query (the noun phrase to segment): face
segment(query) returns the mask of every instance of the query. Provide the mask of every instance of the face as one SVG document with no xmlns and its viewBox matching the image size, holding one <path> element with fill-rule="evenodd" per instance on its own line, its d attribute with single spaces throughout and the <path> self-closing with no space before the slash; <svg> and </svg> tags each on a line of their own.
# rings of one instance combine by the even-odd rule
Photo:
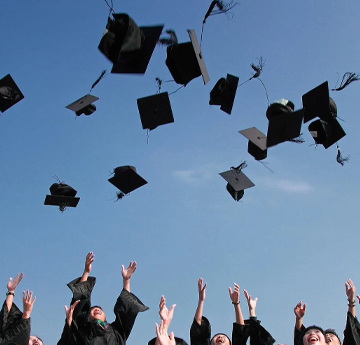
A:
<svg viewBox="0 0 360 345">
<path fill-rule="evenodd" d="M 325 345 L 326 343 L 325 337 L 321 331 L 317 329 L 309 329 L 305 334 L 303 338 L 303 345 Z"/>
<path fill-rule="evenodd" d="M 220 334 L 222 333 L 218 334 L 217 334 L 212 338 L 211 345 L 230 345 L 230 342 L 228 338 L 225 334 Z"/>
<path fill-rule="evenodd" d="M 43 345 L 42 341 L 37 337 L 35 336 L 30 336 L 28 345 Z"/>
<path fill-rule="evenodd" d="M 102 309 L 98 307 L 95 307 L 91 309 L 89 317 L 89 321 L 92 321 L 99 320 L 103 322 L 106 320 L 105 314 L 102 310 Z"/>
<path fill-rule="evenodd" d="M 339 341 L 338 337 L 331 333 L 327 333 L 326 336 L 327 343 L 333 345 L 340 345 L 340 341 Z"/>
</svg>

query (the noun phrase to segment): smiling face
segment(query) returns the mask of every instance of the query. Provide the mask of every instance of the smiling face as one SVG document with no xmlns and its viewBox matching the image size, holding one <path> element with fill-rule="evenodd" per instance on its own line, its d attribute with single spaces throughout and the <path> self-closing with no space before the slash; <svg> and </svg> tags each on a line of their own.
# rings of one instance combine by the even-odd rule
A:
<svg viewBox="0 0 360 345">
<path fill-rule="evenodd" d="M 310 329 L 304 334 L 303 339 L 303 345 L 325 345 L 326 343 L 325 337 L 323 333 L 318 329 L 312 328 L 314 329 Z"/>
<path fill-rule="evenodd" d="M 34 336 L 30 336 L 28 345 L 43 345 L 43 342 L 38 337 Z"/>
<path fill-rule="evenodd" d="M 215 335 L 214 336 L 211 341 L 211 345 L 231 345 L 229 338 L 224 334 L 220 333 Z"/>
<path fill-rule="evenodd" d="M 338 338 L 335 334 L 331 333 L 326 333 L 326 340 L 328 344 L 333 345 L 341 345 L 341 344 Z"/>
<path fill-rule="evenodd" d="M 89 321 L 101 320 L 100 321 L 104 322 L 106 319 L 105 314 L 101 308 L 99 307 L 94 307 L 90 310 Z"/>
</svg>

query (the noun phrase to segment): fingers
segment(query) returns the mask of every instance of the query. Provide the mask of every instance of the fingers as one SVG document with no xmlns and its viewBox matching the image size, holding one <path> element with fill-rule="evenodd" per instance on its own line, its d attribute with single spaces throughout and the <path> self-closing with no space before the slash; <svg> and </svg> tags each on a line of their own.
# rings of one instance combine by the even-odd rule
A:
<svg viewBox="0 0 360 345">
<path fill-rule="evenodd" d="M 72 312 L 74 310 L 76 306 L 80 303 L 80 300 L 75 301 L 73 304 L 72 304 L 70 308 Z"/>
<path fill-rule="evenodd" d="M 174 340 L 174 332 L 171 332 L 169 336 L 170 338 L 170 340 Z"/>
<path fill-rule="evenodd" d="M 243 291 L 246 299 L 249 301 L 251 298 L 252 297 L 248 294 L 247 290 L 244 289 Z"/>
<path fill-rule="evenodd" d="M 159 305 L 159 309 L 162 309 L 165 305 L 165 297 L 163 296 L 162 295 L 160 301 Z"/>
<path fill-rule="evenodd" d="M 358 301 L 360 304 L 360 295 L 356 295 L 357 299 L 358 297 Z"/>
<path fill-rule="evenodd" d="M 176 304 L 173 304 L 170 309 L 169 312 L 169 313 L 173 313 L 176 306 Z"/>
</svg>

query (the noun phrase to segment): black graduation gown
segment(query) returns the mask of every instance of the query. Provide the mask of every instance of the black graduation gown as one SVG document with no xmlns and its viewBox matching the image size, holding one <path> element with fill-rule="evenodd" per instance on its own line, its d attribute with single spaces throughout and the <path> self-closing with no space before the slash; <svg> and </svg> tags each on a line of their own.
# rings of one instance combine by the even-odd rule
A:
<svg viewBox="0 0 360 345">
<path fill-rule="evenodd" d="M 57 345 L 124 345 L 131 331 L 138 313 L 149 309 L 133 294 L 124 289 L 121 292 L 114 307 L 115 321 L 111 323 L 107 323 L 105 327 L 102 326 L 96 321 L 89 322 L 88 319 L 91 307 L 91 292 L 97 280 L 93 277 L 89 277 L 86 282 L 80 282 L 80 277 L 69 283 L 68 286 L 73 293 L 72 304 L 79 299 L 81 301 L 76 307 L 73 314 L 73 321 L 70 327 L 65 321 L 65 324 L 61 338 Z"/>
<path fill-rule="evenodd" d="M 9 312 L 7 308 L 5 301 L 0 312 L 0 344 L 23 345 L 28 345 L 29 341 L 30 333 L 30 318 L 26 319 L 22 319 L 22 313 L 14 302 Z"/>
<path fill-rule="evenodd" d="M 232 345 L 246 345 L 247 340 L 250 336 L 250 345 L 272 345 L 275 341 L 272 337 L 260 324 L 256 317 L 251 317 L 249 320 L 245 320 L 245 325 L 241 325 L 233 322 L 232 339 Z M 194 318 L 190 331 L 190 341 L 191 345 L 210 345 L 211 337 L 211 325 L 206 317 L 202 317 L 201 325 L 198 324 Z"/>
</svg>

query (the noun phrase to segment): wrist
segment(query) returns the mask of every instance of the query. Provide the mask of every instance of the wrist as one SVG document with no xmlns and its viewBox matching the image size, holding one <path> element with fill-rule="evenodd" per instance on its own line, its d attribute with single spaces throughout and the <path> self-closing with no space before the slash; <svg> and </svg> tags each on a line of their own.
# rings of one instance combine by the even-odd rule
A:
<svg viewBox="0 0 360 345">
<path fill-rule="evenodd" d="M 15 290 L 8 290 L 8 293 L 7 291 L 6 296 L 13 295 L 11 296 L 15 296 Z"/>
<path fill-rule="evenodd" d="M 235 306 L 240 304 L 240 301 L 235 302 L 233 301 L 232 300 L 232 304 Z"/>
<path fill-rule="evenodd" d="M 22 319 L 26 319 L 30 318 L 30 312 L 23 312 Z"/>
</svg>

